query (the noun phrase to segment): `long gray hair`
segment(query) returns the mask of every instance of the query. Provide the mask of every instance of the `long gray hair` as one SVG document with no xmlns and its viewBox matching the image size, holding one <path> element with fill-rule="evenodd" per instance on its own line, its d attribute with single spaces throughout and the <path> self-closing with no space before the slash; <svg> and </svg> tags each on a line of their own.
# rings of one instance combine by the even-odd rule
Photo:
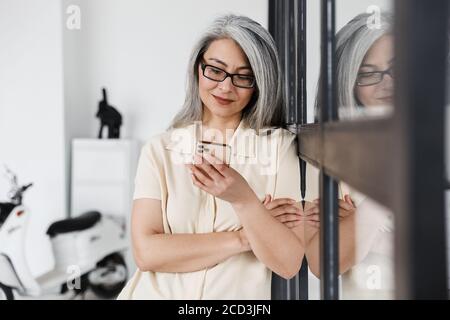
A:
<svg viewBox="0 0 450 320">
<path fill-rule="evenodd" d="M 366 54 L 374 43 L 383 36 L 392 32 L 393 15 L 389 13 L 380 13 L 380 24 L 375 27 L 369 27 L 372 14 L 364 13 L 356 16 L 343 27 L 339 31 L 336 36 L 336 60 L 337 102 L 339 113 L 350 115 L 357 113 L 359 108 L 364 107 L 356 99 L 354 91 L 357 75 Z M 321 75 L 317 87 L 318 87 L 315 104 L 315 117 L 318 118 L 318 108 L 321 104 Z"/>
<path fill-rule="evenodd" d="M 213 41 L 226 38 L 234 40 L 242 49 L 248 59 L 256 80 L 256 85 L 254 93 L 249 103 L 242 111 L 242 119 L 244 124 L 253 129 L 258 133 L 260 129 L 271 126 L 280 127 L 285 127 L 285 105 L 283 77 L 275 43 L 268 31 L 255 21 L 245 16 L 225 15 L 216 19 L 201 37 L 193 48 L 188 65 L 186 97 L 182 108 L 174 117 L 168 129 L 177 128 L 202 120 L 202 102 L 199 95 L 198 70 L 198 65 L 203 55 Z"/>
</svg>

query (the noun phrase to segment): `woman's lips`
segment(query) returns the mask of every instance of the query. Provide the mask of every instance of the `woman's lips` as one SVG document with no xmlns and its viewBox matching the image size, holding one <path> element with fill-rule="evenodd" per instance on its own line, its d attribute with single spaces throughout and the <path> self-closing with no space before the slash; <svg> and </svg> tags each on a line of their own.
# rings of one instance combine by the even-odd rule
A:
<svg viewBox="0 0 450 320">
<path fill-rule="evenodd" d="M 225 99 L 218 97 L 214 95 L 212 95 L 219 104 L 223 105 L 227 105 L 233 102 L 232 100 Z"/>
<path fill-rule="evenodd" d="M 382 97 L 377 99 L 385 103 L 392 103 L 393 99 L 393 96 L 389 96 L 385 97 Z"/>
</svg>

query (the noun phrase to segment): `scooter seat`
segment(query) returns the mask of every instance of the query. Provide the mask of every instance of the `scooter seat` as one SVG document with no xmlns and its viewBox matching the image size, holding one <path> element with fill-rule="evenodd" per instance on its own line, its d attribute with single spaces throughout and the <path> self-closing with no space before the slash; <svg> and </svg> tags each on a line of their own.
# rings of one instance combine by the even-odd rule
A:
<svg viewBox="0 0 450 320">
<path fill-rule="evenodd" d="M 89 211 L 77 217 L 57 221 L 51 224 L 47 231 L 47 235 L 48 235 L 52 238 L 59 234 L 69 233 L 70 232 L 86 230 L 96 224 L 101 218 L 101 214 L 97 211 Z"/>
<path fill-rule="evenodd" d="M 5 203 L 0 203 L 0 225 L 4 223 L 5 222 L 9 215 L 17 205 L 12 203 L 7 202 Z"/>
</svg>

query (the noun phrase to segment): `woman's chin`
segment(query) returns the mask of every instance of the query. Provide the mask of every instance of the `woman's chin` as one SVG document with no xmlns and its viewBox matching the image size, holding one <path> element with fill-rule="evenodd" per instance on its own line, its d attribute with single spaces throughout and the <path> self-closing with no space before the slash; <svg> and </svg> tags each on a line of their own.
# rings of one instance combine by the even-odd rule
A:
<svg viewBox="0 0 450 320">
<path fill-rule="evenodd" d="M 233 108 L 229 105 L 224 106 L 217 103 L 213 103 L 212 105 L 212 109 L 211 107 L 209 108 L 212 113 L 217 116 L 228 116 L 234 114 L 235 112 L 234 108 Z"/>
</svg>

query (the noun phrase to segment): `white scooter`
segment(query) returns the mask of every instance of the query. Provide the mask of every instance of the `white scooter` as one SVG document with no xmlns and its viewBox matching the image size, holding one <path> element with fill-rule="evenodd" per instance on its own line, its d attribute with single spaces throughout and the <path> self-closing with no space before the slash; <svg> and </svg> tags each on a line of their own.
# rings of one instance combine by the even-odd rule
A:
<svg viewBox="0 0 450 320">
<path fill-rule="evenodd" d="M 96 295 L 102 298 L 113 298 L 118 295 L 126 283 L 128 274 L 123 252 L 127 249 L 126 231 L 124 221 L 112 216 L 103 215 L 96 211 L 87 212 L 77 217 L 62 220 L 52 223 L 48 229 L 47 234 L 51 242 L 55 264 L 53 269 L 35 279 L 28 266 L 25 254 L 25 239 L 30 211 L 22 203 L 23 194 L 33 183 L 19 187 L 15 174 L 6 168 L 12 188 L 9 194 L 10 202 L 0 203 L 0 299 L 14 299 L 16 294 L 22 297 L 41 297 L 48 295 L 61 299 L 83 297 L 87 289 L 91 289 Z"/>
</svg>

